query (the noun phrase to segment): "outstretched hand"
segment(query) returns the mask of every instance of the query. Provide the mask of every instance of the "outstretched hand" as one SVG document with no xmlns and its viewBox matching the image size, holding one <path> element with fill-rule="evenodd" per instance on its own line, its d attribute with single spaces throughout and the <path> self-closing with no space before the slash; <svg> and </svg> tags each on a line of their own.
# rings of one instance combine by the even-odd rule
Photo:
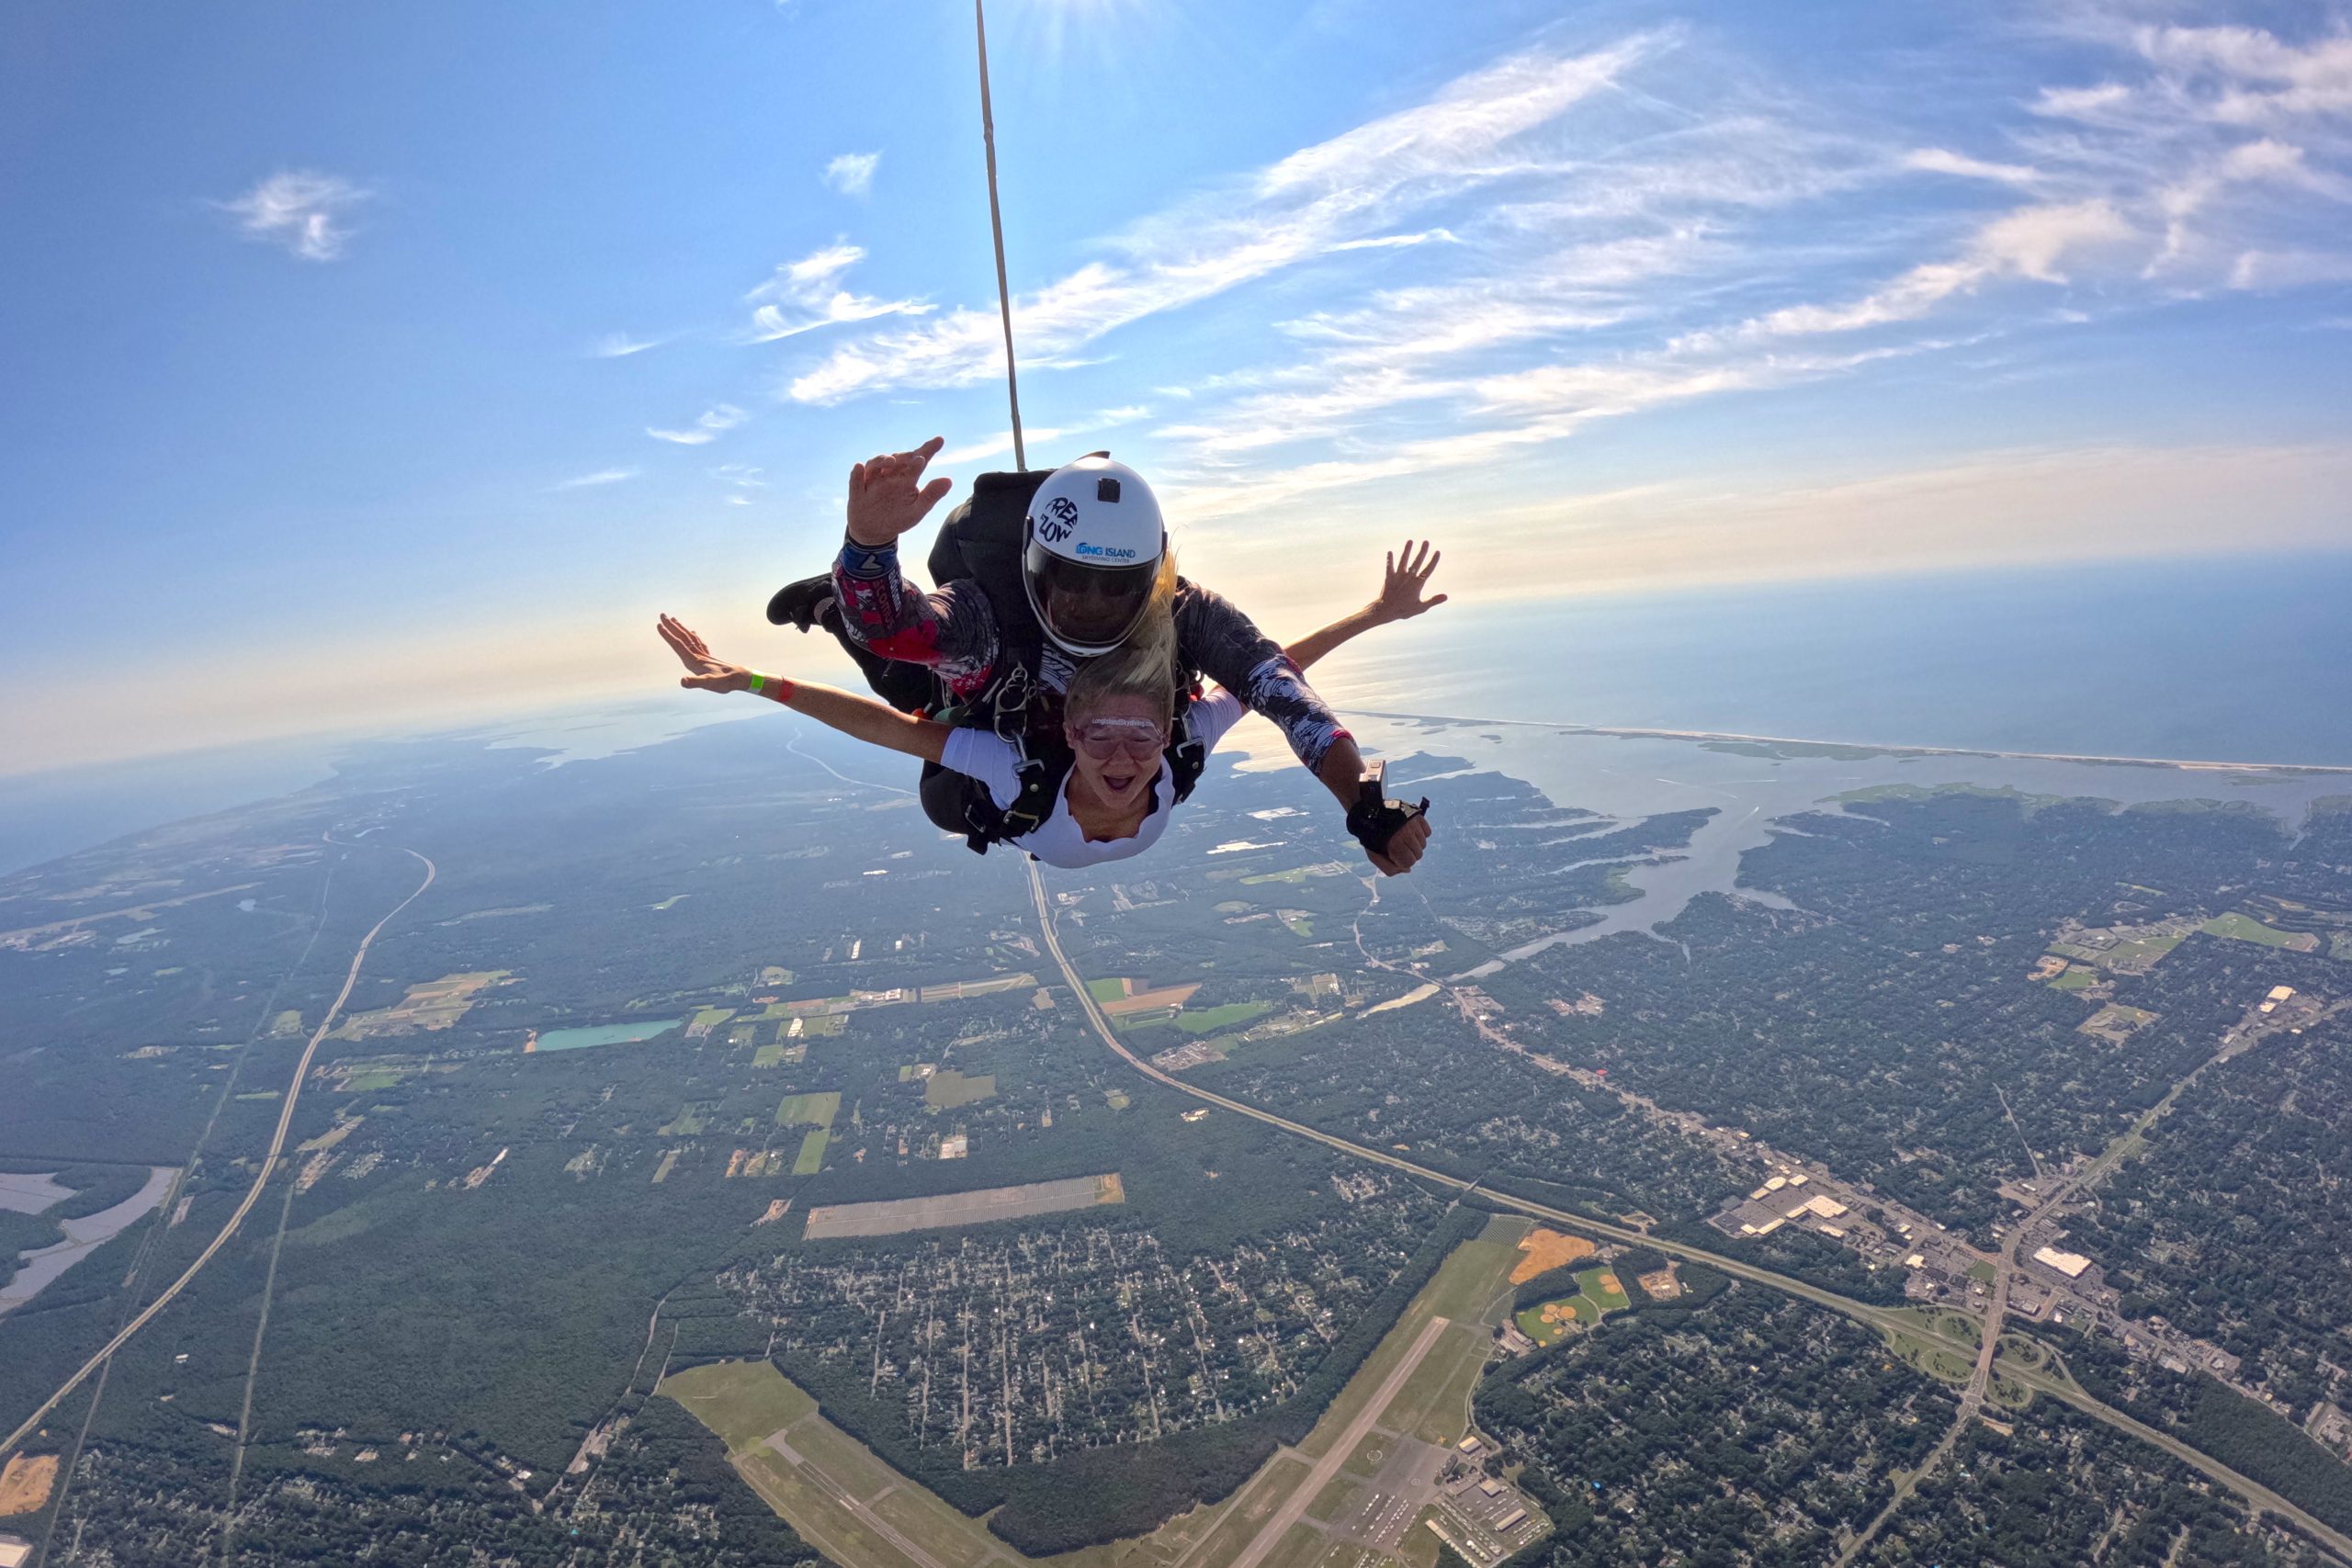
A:
<svg viewBox="0 0 2352 1568">
<path fill-rule="evenodd" d="M 922 483 L 922 470 L 944 446 L 944 437 L 934 436 L 913 450 L 873 457 L 852 468 L 848 482 L 847 522 L 849 537 L 856 543 L 872 548 L 889 544 L 912 528 L 953 487 L 953 480 L 944 476 Z"/>
<path fill-rule="evenodd" d="M 682 687 L 723 693 L 749 690 L 749 671 L 715 659 L 701 637 L 676 619 L 665 614 L 660 617 L 656 626 L 664 642 L 677 654 L 690 673 L 681 679 Z"/>
<path fill-rule="evenodd" d="M 1425 600 L 1421 595 L 1442 556 L 1425 540 L 1417 545 L 1408 539 L 1400 551 L 1387 554 L 1383 585 L 1372 606 L 1382 620 L 1393 622 L 1411 618 L 1448 601 L 1444 592 Z"/>
</svg>

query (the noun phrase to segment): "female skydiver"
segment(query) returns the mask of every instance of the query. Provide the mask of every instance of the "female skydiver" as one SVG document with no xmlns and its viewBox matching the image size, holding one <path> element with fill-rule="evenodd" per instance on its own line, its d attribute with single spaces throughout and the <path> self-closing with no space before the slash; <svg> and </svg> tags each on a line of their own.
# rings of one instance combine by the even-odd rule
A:
<svg viewBox="0 0 2352 1568">
<path fill-rule="evenodd" d="M 1174 606 L 1177 581 L 1172 558 L 1162 554 L 1135 628 L 1112 650 L 1092 660 L 1071 679 L 1062 717 L 1071 761 L 1051 816 L 1033 831 L 1008 841 L 1048 863 L 1070 868 L 1132 856 L 1158 840 L 1174 805 L 1166 757 L 1176 679 Z M 817 684 L 762 674 L 717 660 L 697 635 L 666 614 L 657 629 L 688 670 L 681 686 L 719 693 L 752 691 L 854 738 L 923 759 L 981 782 L 1002 807 L 1010 805 L 1016 788 L 1011 746 L 989 730 L 957 727 L 904 713 L 872 699 Z M 1381 592 L 1370 604 L 1283 650 L 1290 663 L 1302 669 L 1367 629 L 1420 615 L 1447 598 L 1421 593 L 1441 558 L 1426 544 L 1408 542 L 1401 555 L 1390 555 Z M 1223 689 L 1191 706 L 1195 735 L 1209 749 L 1246 713 L 1238 695 Z M 1426 818 L 1418 816 L 1396 829 L 1390 852 L 1417 859 L 1430 831 Z"/>
<path fill-rule="evenodd" d="M 1166 534 L 1156 498 L 1140 475 L 1098 453 L 1044 474 L 984 475 L 942 530 L 942 543 L 964 549 L 963 570 L 944 570 L 941 547 L 931 555 L 937 588 L 924 594 L 900 577 L 896 544 L 947 493 L 951 480 L 922 477 L 944 442 L 936 436 L 917 448 L 856 464 L 850 476 L 846 537 L 831 576 L 788 586 L 769 605 L 771 621 L 833 631 L 886 696 L 894 692 L 888 670 L 918 666 L 933 674 L 965 725 L 987 724 L 1002 712 L 1007 692 L 1051 731 L 1053 710 L 1084 662 L 1117 646 L 1136 623 L 1166 553 Z M 1230 603 L 1199 584 L 1178 579 L 1172 606 L 1177 667 L 1185 678 L 1204 674 L 1276 726 L 1299 759 L 1349 810 L 1350 829 L 1385 875 L 1410 870 L 1429 832 L 1398 835 L 1412 808 L 1365 796 L 1363 761 L 1348 730 L 1299 674 L 1298 665 Z M 927 773 L 922 792 L 926 812 L 944 827 L 957 825 L 961 782 Z"/>
</svg>

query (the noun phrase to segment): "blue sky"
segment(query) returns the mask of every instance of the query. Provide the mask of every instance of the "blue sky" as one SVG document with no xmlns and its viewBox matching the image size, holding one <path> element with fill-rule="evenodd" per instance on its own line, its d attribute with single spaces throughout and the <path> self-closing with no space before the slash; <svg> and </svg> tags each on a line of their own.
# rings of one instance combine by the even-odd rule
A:
<svg viewBox="0 0 2352 1568">
<path fill-rule="evenodd" d="M 2352 546 L 2352 16 L 2343 5 L 2048 4 L 1947 7 L 998 0 L 989 17 L 1007 231 L 1033 462 L 1106 446 L 1156 480 L 1193 570 L 1286 632 L 1362 593 L 1360 558 L 1409 530 L 1441 538 L 1457 601 L 1970 567 Z M 967 6 L 950 3 L 158 5 L 20 0 L 0 17 L 0 671 L 11 693 L 3 772 L 644 688 L 668 678 L 647 626 L 672 609 L 750 661 L 786 662 L 757 606 L 829 553 L 849 462 L 940 433 L 955 476 L 1009 464 Z"/>
</svg>

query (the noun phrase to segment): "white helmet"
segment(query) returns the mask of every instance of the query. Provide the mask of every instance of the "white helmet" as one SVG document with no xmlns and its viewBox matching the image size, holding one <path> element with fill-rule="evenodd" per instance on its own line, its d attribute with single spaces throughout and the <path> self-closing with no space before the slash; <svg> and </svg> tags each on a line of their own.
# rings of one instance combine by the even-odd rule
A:
<svg viewBox="0 0 2352 1568">
<path fill-rule="evenodd" d="M 1096 452 L 1056 469 L 1040 484 L 1030 504 L 1024 525 L 1023 581 L 1032 610 L 1047 637 L 1074 657 L 1091 657 L 1111 651 L 1124 641 L 1145 612 L 1166 542 L 1160 509 L 1149 487 L 1134 470 Z"/>
</svg>

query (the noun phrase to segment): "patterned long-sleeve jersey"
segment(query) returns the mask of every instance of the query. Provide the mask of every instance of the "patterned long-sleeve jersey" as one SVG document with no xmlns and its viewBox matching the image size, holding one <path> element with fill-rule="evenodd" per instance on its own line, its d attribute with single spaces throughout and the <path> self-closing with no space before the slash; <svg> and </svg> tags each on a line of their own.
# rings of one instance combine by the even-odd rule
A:
<svg viewBox="0 0 2352 1568">
<path fill-rule="evenodd" d="M 875 654 L 932 667 L 958 701 L 978 696 L 992 681 L 1003 649 L 993 608 L 976 581 L 954 579 L 928 593 L 919 592 L 901 577 L 894 547 L 875 550 L 846 542 L 832 571 L 844 626 L 852 639 Z M 1197 583 L 1181 581 L 1174 605 L 1179 660 L 1238 695 L 1247 706 L 1275 724 L 1303 764 L 1317 769 L 1332 745 L 1349 733 L 1278 645 L 1227 600 Z M 1038 675 L 1054 691 L 1065 691 L 1078 666 L 1048 643 Z"/>
</svg>

